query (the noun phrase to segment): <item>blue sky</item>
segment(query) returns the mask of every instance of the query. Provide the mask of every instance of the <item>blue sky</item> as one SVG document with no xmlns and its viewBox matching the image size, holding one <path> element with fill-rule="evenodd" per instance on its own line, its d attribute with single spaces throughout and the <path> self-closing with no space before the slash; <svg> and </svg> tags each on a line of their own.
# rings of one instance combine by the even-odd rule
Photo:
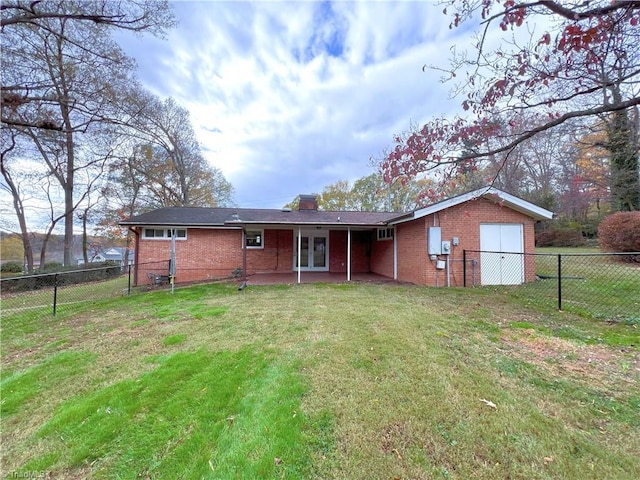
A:
<svg viewBox="0 0 640 480">
<path fill-rule="evenodd" d="M 422 70 L 423 64 L 447 66 L 452 44 L 462 49 L 471 43 L 471 30 L 449 29 L 450 20 L 434 2 L 316 2 L 229 2 L 211 1 L 176 1 L 173 6 L 180 25 L 163 40 L 147 37 L 122 37 L 121 46 L 139 65 L 138 77 L 149 90 L 163 98 L 171 96 L 190 111 L 192 121 L 208 162 L 221 169 L 236 190 L 235 199 L 239 207 L 279 208 L 298 194 L 320 192 L 325 185 L 344 179 L 351 181 L 374 172 L 369 161 L 391 145 L 393 135 L 407 130 L 410 125 L 457 111 L 460 101 L 448 99 L 449 85 L 439 83 L 439 72 Z"/>
</svg>

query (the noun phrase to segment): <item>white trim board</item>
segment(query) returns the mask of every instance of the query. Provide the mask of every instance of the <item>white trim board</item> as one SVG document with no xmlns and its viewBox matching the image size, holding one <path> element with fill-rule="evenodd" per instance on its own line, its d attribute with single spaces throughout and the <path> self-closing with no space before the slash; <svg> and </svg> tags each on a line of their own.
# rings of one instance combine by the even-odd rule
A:
<svg viewBox="0 0 640 480">
<path fill-rule="evenodd" d="M 553 219 L 554 213 L 536 205 L 507 193 L 493 187 L 483 187 L 483 188 L 442 201 L 427 207 L 415 210 L 412 215 L 396 220 L 389 221 L 389 225 L 394 225 L 410 221 L 430 215 L 466 202 L 480 198 L 487 197 L 503 204 L 505 206 L 530 216 L 537 220 Z"/>
</svg>

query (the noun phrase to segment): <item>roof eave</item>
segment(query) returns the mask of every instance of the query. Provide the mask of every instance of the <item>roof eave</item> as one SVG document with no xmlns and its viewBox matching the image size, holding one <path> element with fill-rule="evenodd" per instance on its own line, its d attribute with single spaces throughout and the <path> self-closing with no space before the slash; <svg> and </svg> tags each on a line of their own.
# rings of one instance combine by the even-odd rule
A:
<svg viewBox="0 0 640 480">
<path fill-rule="evenodd" d="M 536 205 L 514 196 L 505 192 L 500 191 L 496 189 L 487 192 L 481 196 L 493 198 L 495 202 L 497 197 L 497 201 L 515 210 L 528 215 L 537 220 L 545 220 L 554 218 L 554 213 Z"/>
<path fill-rule="evenodd" d="M 386 226 L 387 222 L 369 223 L 341 222 L 292 222 L 270 221 L 242 221 L 240 222 L 234 221 L 225 223 L 225 225 L 236 225 L 240 226 L 249 225 L 260 225 L 279 226 L 294 227 L 298 226 L 305 227 L 312 226 L 335 227 L 363 227 L 374 228 Z"/>
<path fill-rule="evenodd" d="M 484 197 L 496 201 L 514 210 L 532 217 L 537 220 L 553 219 L 554 213 L 524 200 L 492 187 L 486 187 L 448 199 L 430 206 L 415 210 L 409 215 L 395 219 L 388 223 L 393 224 L 402 223 L 433 214 L 469 201 Z"/>
<path fill-rule="evenodd" d="M 129 226 L 145 226 L 162 227 L 166 226 L 171 227 L 175 226 L 176 227 L 223 227 L 227 225 L 224 223 L 196 223 L 174 222 L 135 222 L 121 221 L 118 225 Z"/>
</svg>

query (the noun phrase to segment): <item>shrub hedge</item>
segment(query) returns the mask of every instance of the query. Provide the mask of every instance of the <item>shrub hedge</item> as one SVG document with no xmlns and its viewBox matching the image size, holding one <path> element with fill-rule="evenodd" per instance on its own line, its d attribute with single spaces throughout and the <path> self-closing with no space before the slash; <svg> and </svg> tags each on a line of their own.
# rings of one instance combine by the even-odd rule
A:
<svg viewBox="0 0 640 480">
<path fill-rule="evenodd" d="M 5 273 L 22 273 L 23 267 L 23 266 L 21 262 L 11 261 L 5 263 L 0 266 L 0 272 Z"/>
<path fill-rule="evenodd" d="M 640 252 L 640 211 L 634 211 L 632 212 L 618 212 L 608 216 L 603 219 L 598 229 L 600 248 L 605 251 L 619 253 L 636 252 Z M 640 255 L 636 256 L 632 256 L 631 261 L 640 261 Z"/>
<path fill-rule="evenodd" d="M 536 234 L 535 238 L 536 246 L 541 247 L 579 247 L 585 245 L 585 240 L 580 229 L 562 228 L 551 228 Z"/>
</svg>

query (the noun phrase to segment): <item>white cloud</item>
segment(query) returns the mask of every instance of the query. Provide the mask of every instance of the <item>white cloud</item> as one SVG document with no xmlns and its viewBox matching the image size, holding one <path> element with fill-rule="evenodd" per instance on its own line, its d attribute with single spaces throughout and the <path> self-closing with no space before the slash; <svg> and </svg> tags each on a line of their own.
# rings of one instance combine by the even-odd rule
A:
<svg viewBox="0 0 640 480">
<path fill-rule="evenodd" d="M 467 41 L 468 32 L 448 29 L 448 19 L 431 2 L 262 2 L 254 3 L 224 2 L 179 2 L 174 5 L 181 24 L 164 43 L 145 38 L 122 46 L 139 61 L 141 80 L 157 95 L 173 97 L 190 110 L 194 126 L 210 162 L 220 168 L 236 188 L 237 201 L 242 206 L 279 207 L 297 194 L 321 190 L 323 186 L 341 179 L 353 180 L 370 173 L 369 160 L 391 143 L 393 134 L 408 129 L 410 122 L 420 123 L 435 115 L 447 114 L 458 106 L 447 100 L 447 87 L 438 83 L 438 73 L 421 71 L 424 64 L 447 64 L 450 44 Z"/>
</svg>

